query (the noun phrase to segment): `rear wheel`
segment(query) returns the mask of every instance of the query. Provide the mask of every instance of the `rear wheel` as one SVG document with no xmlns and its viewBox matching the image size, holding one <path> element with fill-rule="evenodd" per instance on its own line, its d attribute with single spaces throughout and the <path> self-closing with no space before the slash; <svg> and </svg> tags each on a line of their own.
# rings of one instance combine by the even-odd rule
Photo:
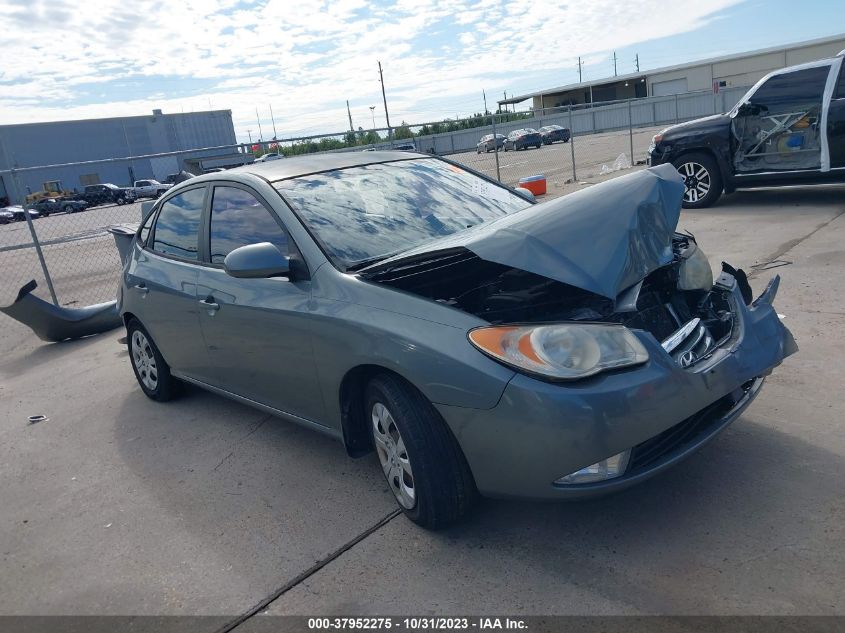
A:
<svg viewBox="0 0 845 633">
<path fill-rule="evenodd" d="M 178 394 L 178 382 L 171 376 L 170 369 L 147 331 L 136 319 L 131 319 L 127 326 L 127 344 L 133 370 L 140 387 L 149 398 L 159 401 L 167 401 L 172 399 Z"/>
<path fill-rule="evenodd" d="M 71 205 L 65 205 L 67 206 L 63 207 L 63 211 L 67 214 L 74 213 L 75 210 L 73 206 Z"/>
<path fill-rule="evenodd" d="M 426 528 L 436 529 L 457 521 L 467 513 L 477 496 L 474 480 L 461 450 L 442 418 L 427 399 L 415 389 L 397 377 L 386 374 L 374 378 L 367 387 L 365 398 L 366 412 L 379 462 L 389 487 L 401 509 L 411 520 Z"/>
<path fill-rule="evenodd" d="M 682 205 L 685 208 L 704 208 L 713 204 L 721 196 L 723 185 L 718 166 L 712 157 L 703 153 L 692 153 L 681 156 L 672 163 L 684 179 L 685 188 Z"/>
</svg>

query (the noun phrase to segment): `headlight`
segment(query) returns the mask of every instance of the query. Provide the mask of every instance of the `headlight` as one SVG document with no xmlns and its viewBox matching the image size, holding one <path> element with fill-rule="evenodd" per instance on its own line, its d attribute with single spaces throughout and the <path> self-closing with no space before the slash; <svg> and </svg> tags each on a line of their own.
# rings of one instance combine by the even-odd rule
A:
<svg viewBox="0 0 845 633">
<path fill-rule="evenodd" d="M 631 450 L 629 449 L 575 472 L 557 479 L 554 483 L 560 485 L 571 485 L 591 483 L 602 481 L 618 477 L 624 474 L 630 458 Z"/>
<path fill-rule="evenodd" d="M 708 259 L 700 248 L 695 243 L 690 243 L 690 246 L 681 254 L 682 260 L 679 267 L 679 277 L 678 288 L 682 290 L 702 290 L 706 291 L 711 289 L 713 285 L 713 274 Z"/>
<path fill-rule="evenodd" d="M 469 332 L 469 340 L 477 348 L 494 359 L 520 371 L 556 380 L 574 380 L 590 376 L 606 370 L 645 363 L 648 359 L 648 353 L 635 335 L 624 326 L 582 323 L 566 323 L 562 324 L 529 326 L 498 326 L 477 328 Z"/>
<path fill-rule="evenodd" d="M 663 134 L 662 132 L 657 134 L 652 137 L 651 146 L 655 146 L 663 140 Z"/>
</svg>

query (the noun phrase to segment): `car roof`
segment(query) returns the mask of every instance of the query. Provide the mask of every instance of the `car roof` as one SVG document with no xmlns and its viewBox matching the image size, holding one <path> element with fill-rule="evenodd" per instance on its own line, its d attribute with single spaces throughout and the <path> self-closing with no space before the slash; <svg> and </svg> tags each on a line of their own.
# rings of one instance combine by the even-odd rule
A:
<svg viewBox="0 0 845 633">
<path fill-rule="evenodd" d="M 352 167 L 418 158 L 431 158 L 427 154 L 405 151 L 374 151 L 370 152 L 331 152 L 293 157 L 282 160 L 248 164 L 228 170 L 227 173 L 246 173 L 256 175 L 271 182 L 321 172 Z M 207 174 L 212 178 L 203 178 L 212 180 L 215 175 L 219 179 L 219 174 Z"/>
</svg>

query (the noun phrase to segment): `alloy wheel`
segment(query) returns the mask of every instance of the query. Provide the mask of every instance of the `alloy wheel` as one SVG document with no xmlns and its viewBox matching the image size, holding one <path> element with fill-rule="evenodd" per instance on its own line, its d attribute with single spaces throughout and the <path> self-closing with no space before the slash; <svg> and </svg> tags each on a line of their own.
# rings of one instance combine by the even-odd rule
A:
<svg viewBox="0 0 845 633">
<path fill-rule="evenodd" d="M 679 166 L 678 171 L 684 179 L 685 190 L 683 200 L 689 203 L 695 203 L 707 196 L 711 188 L 711 176 L 708 170 L 702 164 L 695 162 L 686 162 Z"/>
<path fill-rule="evenodd" d="M 151 391 L 155 391 L 158 385 L 158 368 L 156 363 L 155 356 L 150 343 L 144 333 L 139 330 L 135 330 L 132 335 L 132 360 L 143 385 Z"/>
<path fill-rule="evenodd" d="M 371 415 L 376 451 L 387 481 L 397 500 L 402 507 L 409 510 L 415 506 L 416 500 L 416 491 L 412 469 L 404 441 L 392 415 L 385 405 L 380 402 L 375 402 L 372 408 Z"/>
</svg>

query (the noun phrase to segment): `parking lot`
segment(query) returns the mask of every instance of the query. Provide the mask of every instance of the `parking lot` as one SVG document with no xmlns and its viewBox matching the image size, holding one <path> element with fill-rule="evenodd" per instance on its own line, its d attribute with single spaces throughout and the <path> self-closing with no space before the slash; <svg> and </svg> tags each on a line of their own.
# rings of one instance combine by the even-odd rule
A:
<svg viewBox="0 0 845 633">
<path fill-rule="evenodd" d="M 634 489 L 601 500 L 561 504 L 484 500 L 468 522 L 438 533 L 425 532 L 398 514 L 374 456 L 350 460 L 340 443 L 195 388 L 169 405 L 149 401 L 136 386 L 120 331 L 49 346 L 4 316 L 0 378 L 0 614 L 204 614 L 235 618 L 253 613 L 290 614 L 666 614 L 845 615 L 841 582 L 845 561 L 845 436 L 842 429 L 845 335 L 843 266 L 845 262 L 845 196 L 841 187 L 736 193 L 711 209 L 683 213 L 679 228 L 693 232 L 717 270 L 723 259 L 748 270 L 756 294 L 774 273 L 783 277 L 776 305 L 801 349 L 775 370 L 757 401 L 734 425 L 686 462 Z M 564 144 L 507 155 L 507 160 L 533 160 L 570 150 Z M 67 242 L 62 248 L 84 248 L 100 237 Z M 95 222 L 94 209 L 66 220 Z M 127 221 L 137 220 L 137 206 L 121 207 Z M 47 415 L 46 421 L 28 425 L 28 415 Z M 616 141 L 602 151 L 612 163 Z M 60 215 L 37 223 L 60 222 Z"/>
</svg>

